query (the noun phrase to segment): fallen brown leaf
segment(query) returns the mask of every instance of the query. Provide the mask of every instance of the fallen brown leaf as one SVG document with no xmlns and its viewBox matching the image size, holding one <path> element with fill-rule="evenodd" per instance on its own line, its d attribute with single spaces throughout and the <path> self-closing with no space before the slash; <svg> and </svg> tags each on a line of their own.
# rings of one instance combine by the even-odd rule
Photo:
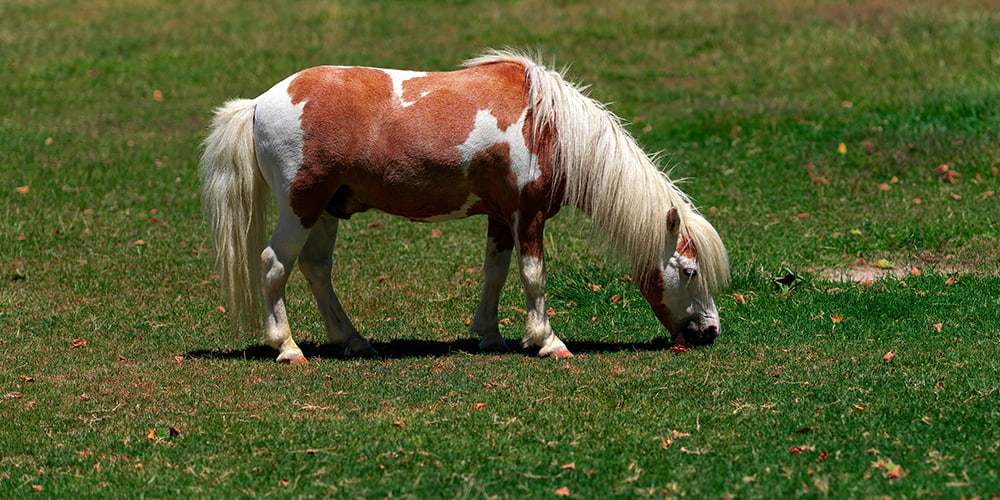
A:
<svg viewBox="0 0 1000 500">
<path fill-rule="evenodd" d="M 559 488 L 555 491 L 555 495 L 561 497 L 567 497 L 571 495 L 569 488 L 565 486 Z"/>
<path fill-rule="evenodd" d="M 961 175 L 960 173 L 953 171 L 947 171 L 941 175 L 942 182 L 958 183 L 960 181 Z"/>
<path fill-rule="evenodd" d="M 884 476 L 888 479 L 897 479 L 903 477 L 903 471 L 900 465 L 896 465 L 896 466 L 888 470 Z"/>
</svg>

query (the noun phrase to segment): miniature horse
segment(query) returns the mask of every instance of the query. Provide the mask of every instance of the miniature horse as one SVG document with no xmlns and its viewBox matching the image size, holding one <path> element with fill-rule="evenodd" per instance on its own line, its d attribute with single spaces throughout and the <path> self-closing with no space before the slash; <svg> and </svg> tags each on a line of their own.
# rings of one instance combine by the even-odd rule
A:
<svg viewBox="0 0 1000 500">
<path fill-rule="evenodd" d="M 567 204 L 585 211 L 602 234 L 633 263 L 636 284 L 676 343 L 696 345 L 711 344 L 719 333 L 719 317 L 712 295 L 728 281 L 728 259 L 717 232 L 627 133 L 616 116 L 561 76 L 523 55 L 498 50 L 467 62 L 464 69 L 451 72 L 419 72 L 361 67 L 318 66 L 292 75 L 254 100 L 232 100 L 217 110 L 201 162 L 203 199 L 215 246 L 222 288 L 237 328 L 259 328 L 259 288 L 263 282 L 263 342 L 279 351 L 279 362 L 302 363 L 307 361 L 292 338 L 285 307 L 285 286 L 296 259 L 313 293 L 331 342 L 343 346 L 347 355 L 377 354 L 351 323 L 331 285 L 332 255 L 339 221 L 366 210 L 376 210 L 415 221 L 439 221 L 481 214 L 488 217 L 483 289 L 469 330 L 480 336 L 482 350 L 507 351 L 498 328 L 498 301 L 515 249 L 527 303 L 525 347 L 537 347 L 540 358 L 573 356 L 551 329 L 544 302 L 543 232 L 546 221 Z M 278 202 L 277 224 L 268 243 L 264 244 L 265 207 L 268 188 Z"/>
</svg>

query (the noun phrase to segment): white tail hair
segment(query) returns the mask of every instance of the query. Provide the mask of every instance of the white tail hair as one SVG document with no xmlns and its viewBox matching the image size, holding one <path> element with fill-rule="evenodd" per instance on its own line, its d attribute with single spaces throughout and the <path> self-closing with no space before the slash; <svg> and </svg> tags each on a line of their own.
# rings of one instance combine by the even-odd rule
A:
<svg viewBox="0 0 1000 500">
<path fill-rule="evenodd" d="M 666 214 L 671 207 L 676 207 L 680 222 L 680 231 L 697 249 L 701 271 L 699 277 L 708 290 L 714 292 L 725 286 L 729 275 L 728 260 L 725 249 L 716 231 L 699 215 L 688 197 L 676 187 L 624 128 L 620 119 L 603 105 L 584 94 L 585 89 L 567 81 L 561 72 L 549 70 L 525 55 L 503 50 L 490 52 L 464 63 L 469 66 L 513 61 L 524 66 L 529 85 L 528 105 L 534 116 L 533 134 L 539 138 L 545 129 L 554 130 L 556 139 L 553 169 L 557 182 L 563 182 L 565 187 L 563 204 L 577 207 L 586 212 L 603 235 L 632 261 L 637 271 L 657 268 L 664 257 L 664 246 L 670 237 Z"/>
<path fill-rule="evenodd" d="M 255 150 L 253 128 L 256 101 L 236 98 L 216 109 L 210 132 L 204 143 L 204 153 L 199 164 L 202 181 L 202 200 L 213 240 L 223 296 L 230 311 L 233 329 L 256 329 L 260 322 L 261 253 L 264 247 L 264 226 L 266 211 L 267 186 L 259 171 Z"/>
</svg>

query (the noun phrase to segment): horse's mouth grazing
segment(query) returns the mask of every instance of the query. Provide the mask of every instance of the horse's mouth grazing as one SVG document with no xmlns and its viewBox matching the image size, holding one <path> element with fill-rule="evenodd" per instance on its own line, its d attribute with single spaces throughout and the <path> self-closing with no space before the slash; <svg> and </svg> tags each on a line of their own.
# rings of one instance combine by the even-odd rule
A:
<svg viewBox="0 0 1000 500">
<path fill-rule="evenodd" d="M 677 344 L 687 346 L 701 346 L 713 344 L 719 333 L 719 328 L 717 323 L 713 322 L 707 322 L 698 318 L 695 318 L 688 321 L 675 335 L 673 341 Z"/>
</svg>

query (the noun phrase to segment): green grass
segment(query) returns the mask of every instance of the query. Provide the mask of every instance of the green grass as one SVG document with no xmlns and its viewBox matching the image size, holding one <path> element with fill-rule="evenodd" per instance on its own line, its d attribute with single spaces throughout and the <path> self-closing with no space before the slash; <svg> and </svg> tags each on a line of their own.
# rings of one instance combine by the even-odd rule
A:
<svg viewBox="0 0 1000 500">
<path fill-rule="evenodd" d="M 998 6 L 980 2 L 596 2 L 76 2 L 53 0 L 0 4 L 0 388 L 0 497 L 248 496 L 311 497 L 552 497 L 564 486 L 576 498 L 620 496 L 972 498 L 1000 495 L 997 476 L 1000 330 L 1000 201 L 1000 18 Z M 485 221 L 476 219 L 427 226 L 365 213 L 342 225 L 334 282 L 356 324 L 387 356 L 376 360 L 344 360 L 329 347 L 301 277 L 290 283 L 292 328 L 313 361 L 305 368 L 277 365 L 273 351 L 228 333 L 197 193 L 198 149 L 211 109 L 230 97 L 253 97 L 298 68 L 329 63 L 444 70 L 488 47 L 536 48 L 611 105 L 649 151 L 658 151 L 719 230 L 734 261 L 732 289 L 718 297 L 724 332 L 715 346 L 673 353 L 623 266 L 594 249 L 585 217 L 568 209 L 549 225 L 549 295 L 556 330 L 578 356 L 569 362 L 479 354 L 464 328 L 477 302 Z M 518 340 L 523 328 L 521 288 L 511 279 L 500 304 L 505 337 Z M 880 258 L 896 265 L 900 274 L 866 283 Z M 936 168 L 945 163 L 962 177 L 945 183 Z M 800 278 L 789 287 L 774 282 L 789 272 Z"/>
</svg>

